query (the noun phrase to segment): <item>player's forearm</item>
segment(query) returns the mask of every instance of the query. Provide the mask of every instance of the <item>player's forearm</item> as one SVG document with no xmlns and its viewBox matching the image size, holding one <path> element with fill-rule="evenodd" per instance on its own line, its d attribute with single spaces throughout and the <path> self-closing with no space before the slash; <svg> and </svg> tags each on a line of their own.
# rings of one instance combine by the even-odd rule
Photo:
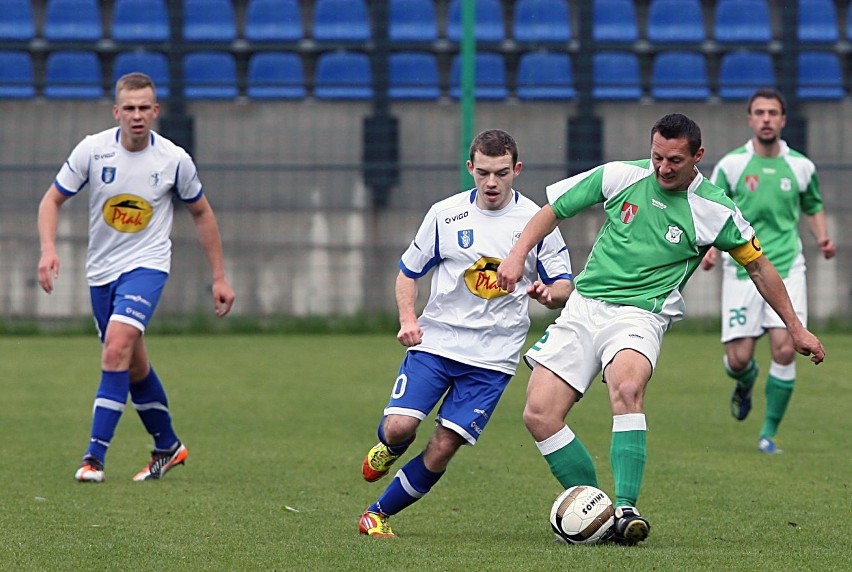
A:
<svg viewBox="0 0 852 572">
<path fill-rule="evenodd" d="M 574 290 L 573 280 L 558 280 L 551 285 L 550 284 L 551 302 L 545 305 L 550 309 L 559 309 L 565 306 L 569 297 Z"/>
<path fill-rule="evenodd" d="M 524 257 L 542 240 L 557 227 L 559 220 L 556 216 L 550 205 L 545 205 L 529 220 L 517 241 L 512 248 L 511 253 Z"/>
<path fill-rule="evenodd" d="M 792 335 L 805 328 L 796 314 L 783 281 L 775 268 L 764 255 L 750 263 L 745 267 L 760 294 L 780 317 Z"/>
<path fill-rule="evenodd" d="M 825 241 L 829 239 L 825 214 L 824 210 L 811 215 L 806 215 L 806 221 L 810 231 L 819 246 L 822 246 Z"/>
<path fill-rule="evenodd" d="M 40 249 L 42 253 L 55 251 L 55 245 L 58 223 L 58 209 L 53 205 L 48 204 L 43 200 L 39 206 L 37 223 L 40 245 Z"/>
<path fill-rule="evenodd" d="M 223 259 L 224 259 L 221 237 L 215 217 L 211 211 L 195 218 L 197 236 L 206 256 L 211 270 L 213 281 L 224 280 L 225 276 Z"/>
<path fill-rule="evenodd" d="M 399 320 L 401 325 L 415 321 L 416 323 L 417 317 L 415 308 L 417 295 L 417 285 L 415 280 L 400 272 L 395 283 L 395 297 L 399 314 Z"/>
</svg>

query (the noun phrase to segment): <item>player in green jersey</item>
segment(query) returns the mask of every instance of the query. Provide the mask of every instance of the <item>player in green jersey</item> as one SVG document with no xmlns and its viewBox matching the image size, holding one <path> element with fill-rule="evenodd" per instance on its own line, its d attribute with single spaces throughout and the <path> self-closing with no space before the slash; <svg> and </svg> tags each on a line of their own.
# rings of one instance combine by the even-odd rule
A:
<svg viewBox="0 0 852 572">
<path fill-rule="evenodd" d="M 754 134 L 746 144 L 731 151 L 721 159 L 714 169 L 711 180 L 725 191 L 751 223 L 760 239 L 766 255 L 773 263 L 782 277 L 800 321 L 807 325 L 807 296 L 804 259 L 798 227 L 800 214 L 804 213 L 810 231 L 825 259 L 833 258 L 837 249 L 829 237 L 816 169 L 812 161 L 788 146 L 780 137 L 787 120 L 784 96 L 776 88 L 761 88 L 752 95 L 748 104 L 748 124 Z M 725 257 L 722 302 L 722 341 L 725 347 L 724 365 L 727 375 L 736 381 L 730 403 L 732 416 L 741 421 L 747 417 L 752 405 L 752 390 L 760 370 L 754 358 L 756 341 L 767 332 L 771 351 L 771 361 L 765 389 L 766 411 L 758 442 L 758 450 L 767 453 L 781 452 L 773 442 L 792 395 L 796 374 L 794 341 L 780 317 L 760 297 L 744 269 Z M 715 266 L 718 254 L 711 248 L 701 263 L 705 270 Z"/>
<path fill-rule="evenodd" d="M 524 357 L 532 368 L 523 419 L 552 472 L 563 487 L 598 484 L 594 460 L 564 419 L 601 370 L 608 389 L 613 417 L 610 457 L 615 486 L 615 520 L 612 541 L 632 545 L 647 538 L 651 525 L 636 509 L 645 466 L 647 426 L 644 411 L 644 395 L 658 358 L 664 332 L 683 315 L 682 289 L 711 246 L 727 252 L 746 269 L 761 295 L 779 313 L 793 338 L 795 349 L 820 364 L 826 354 L 819 340 L 803 326 L 795 314 L 780 276 L 764 254 L 753 228 L 723 191 L 702 176 L 696 167 L 704 153 L 699 125 L 682 114 L 668 114 L 657 121 L 651 129 L 651 159 L 611 162 L 546 187 L 548 203 L 528 223 L 511 251 L 498 268 L 498 285 L 511 292 L 522 275 L 524 256 L 563 220 L 601 202 L 607 219 L 599 232 L 583 272 L 575 279 L 575 290 L 558 319 Z"/>
</svg>

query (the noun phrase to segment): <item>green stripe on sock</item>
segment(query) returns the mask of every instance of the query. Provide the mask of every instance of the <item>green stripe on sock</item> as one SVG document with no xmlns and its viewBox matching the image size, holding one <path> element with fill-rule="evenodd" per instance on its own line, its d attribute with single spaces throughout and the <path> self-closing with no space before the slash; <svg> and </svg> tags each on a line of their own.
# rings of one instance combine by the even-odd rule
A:
<svg viewBox="0 0 852 572">
<path fill-rule="evenodd" d="M 599 487 L 594 463 L 586 448 L 576 436 L 569 444 L 549 454 L 544 456 L 552 473 L 565 489 L 578 485 L 589 485 Z"/>
<path fill-rule="evenodd" d="M 760 433 L 760 437 L 773 437 L 777 434 L 779 425 L 784 416 L 794 388 L 795 380 L 782 380 L 770 375 L 768 375 L 765 392 L 767 402 L 764 423 Z"/>
<path fill-rule="evenodd" d="M 611 446 L 611 463 L 615 485 L 616 506 L 636 506 L 642 482 L 646 458 L 646 438 L 647 432 L 643 430 L 613 432 Z"/>
</svg>

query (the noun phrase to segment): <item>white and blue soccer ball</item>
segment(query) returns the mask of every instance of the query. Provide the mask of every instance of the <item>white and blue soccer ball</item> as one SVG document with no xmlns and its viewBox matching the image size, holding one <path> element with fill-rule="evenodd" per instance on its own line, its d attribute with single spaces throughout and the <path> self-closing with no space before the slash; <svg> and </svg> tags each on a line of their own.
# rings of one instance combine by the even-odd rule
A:
<svg viewBox="0 0 852 572">
<path fill-rule="evenodd" d="M 612 501 L 606 493 L 592 486 L 581 485 L 569 488 L 562 492 L 553 503 L 550 514 L 550 522 L 557 539 L 572 544 L 596 544 L 607 538 L 610 530 L 614 524 L 614 509 Z"/>
</svg>

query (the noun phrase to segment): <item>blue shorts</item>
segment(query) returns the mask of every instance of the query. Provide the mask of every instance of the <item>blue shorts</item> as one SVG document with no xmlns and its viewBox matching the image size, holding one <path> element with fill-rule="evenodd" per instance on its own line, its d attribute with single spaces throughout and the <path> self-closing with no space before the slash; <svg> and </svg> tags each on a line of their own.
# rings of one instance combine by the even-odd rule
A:
<svg viewBox="0 0 852 572">
<path fill-rule="evenodd" d="M 456 432 L 471 445 L 475 444 L 487 424 L 512 376 L 503 372 L 473 366 L 422 351 L 408 351 L 393 386 L 392 393 L 384 414 L 405 415 L 423 420 L 443 396 L 443 400 L 437 414 L 436 423 Z"/>
<path fill-rule="evenodd" d="M 144 333 L 154 312 L 169 275 L 162 271 L 145 268 L 138 268 L 121 275 L 114 281 L 108 284 L 90 287 L 90 293 L 93 313 L 99 337 L 103 342 L 108 322 L 112 320 L 132 325 Z"/>
</svg>

